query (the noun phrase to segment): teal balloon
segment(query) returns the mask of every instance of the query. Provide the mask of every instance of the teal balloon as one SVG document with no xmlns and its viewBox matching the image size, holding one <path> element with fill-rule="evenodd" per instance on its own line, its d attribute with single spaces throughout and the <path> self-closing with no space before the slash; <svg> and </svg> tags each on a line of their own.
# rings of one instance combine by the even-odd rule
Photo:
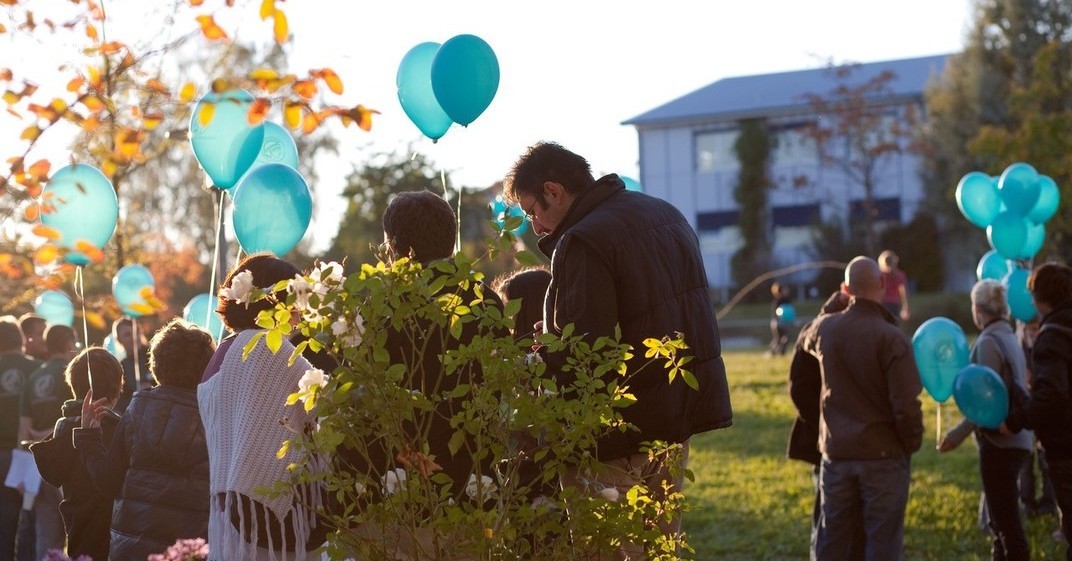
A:
<svg viewBox="0 0 1072 561">
<path fill-rule="evenodd" d="M 34 303 L 34 313 L 42 318 L 49 324 L 72 326 L 74 318 L 74 307 L 69 297 L 64 292 L 53 290 L 46 290 L 37 297 Z"/>
<path fill-rule="evenodd" d="M 1038 171 L 1027 163 L 1014 163 L 1006 168 L 999 179 L 998 187 L 1002 200 L 1006 205 L 1008 209 L 1022 216 L 1027 215 L 1037 203 L 1040 191 Z"/>
<path fill-rule="evenodd" d="M 969 348 L 966 335 L 961 327 L 950 319 L 943 317 L 935 317 L 926 321 L 918 327 L 912 339 L 914 355 L 922 384 L 929 394 L 939 403 L 945 402 L 952 394 L 954 380 L 957 374 L 969 361 Z"/>
<path fill-rule="evenodd" d="M 979 364 L 970 364 L 961 370 L 954 379 L 953 392 L 956 405 L 966 418 L 975 424 L 988 429 L 997 429 L 1006 419 L 1009 406 L 1009 394 L 1004 382 L 996 372 L 987 366 Z"/>
<path fill-rule="evenodd" d="M 218 343 L 224 332 L 224 326 L 220 317 L 216 310 L 219 304 L 216 297 L 207 293 L 202 293 L 193 297 L 186 305 L 183 310 L 183 319 L 208 331 Z"/>
<path fill-rule="evenodd" d="M 262 251 L 268 251 L 278 256 L 286 255 L 302 239 L 311 221 L 312 213 L 312 199 L 306 180 L 292 167 L 277 163 L 270 163 L 256 168 L 244 177 L 235 190 L 232 211 L 232 219 L 236 236 L 242 248 L 247 254 Z"/>
<path fill-rule="evenodd" d="M 211 92 L 204 95 L 195 106 L 189 124 L 191 144 L 196 159 L 217 188 L 231 190 L 243 175 L 248 171 L 260 154 L 265 138 L 265 124 L 250 125 L 248 118 L 248 112 L 254 100 L 253 96 L 244 90 L 236 89 L 220 93 Z M 206 125 L 201 125 L 201 114 L 209 104 L 213 107 L 211 118 Z"/>
<path fill-rule="evenodd" d="M 61 168 L 52 175 L 42 192 L 41 203 L 46 209 L 41 211 L 41 223 L 59 233 L 58 245 L 66 250 L 65 259 L 70 263 L 81 266 L 89 264 L 90 260 L 84 253 L 75 250 L 79 242 L 87 242 L 95 248 L 103 249 L 114 233 L 118 217 L 118 199 L 112 184 L 102 172 L 93 166 L 82 164 L 74 164 Z"/>
<path fill-rule="evenodd" d="M 1000 281 L 1009 273 L 1009 261 L 993 249 L 984 254 L 977 265 L 976 272 L 978 280 L 991 279 Z"/>
<path fill-rule="evenodd" d="M 135 307 L 149 305 L 142 293 L 145 289 L 152 290 L 156 285 L 152 274 L 145 266 L 134 264 L 122 267 L 112 278 L 112 289 L 113 295 L 124 314 L 133 317 L 139 317 L 145 314 L 141 311 Z"/>
<path fill-rule="evenodd" d="M 1028 224 L 1021 215 L 1010 209 L 1000 213 L 986 230 L 989 243 L 993 249 L 1008 259 L 1016 259 L 1027 241 L 1028 231 Z"/>
<path fill-rule="evenodd" d="M 296 144 L 291 134 L 282 126 L 272 122 L 265 122 L 263 142 L 256 158 L 250 169 L 269 163 L 281 163 L 297 169 L 298 165 L 298 152 Z"/>
<path fill-rule="evenodd" d="M 778 322 L 782 324 L 792 324 L 796 318 L 796 312 L 793 305 L 786 303 L 787 304 L 782 304 L 776 308 L 775 313 Z"/>
<path fill-rule="evenodd" d="M 475 35 L 457 35 L 441 45 L 433 60 L 431 68 L 431 81 L 436 100 L 450 119 L 464 126 L 468 125 L 484 112 L 495 96 L 500 79 L 498 62 L 494 52 L 488 43 Z"/>
<path fill-rule="evenodd" d="M 624 184 L 626 189 L 632 191 L 639 192 L 643 192 L 643 189 L 639 181 L 631 177 L 625 176 L 619 176 Z"/>
<path fill-rule="evenodd" d="M 113 336 L 109 334 L 103 340 L 102 346 L 120 362 L 126 358 L 126 352 L 124 348 L 116 342 Z"/>
<path fill-rule="evenodd" d="M 505 219 L 511 217 L 516 217 L 521 219 L 519 226 L 511 231 L 516 235 L 521 235 L 528 229 L 528 222 L 525 218 L 524 211 L 516 206 L 506 204 L 503 200 L 501 195 L 497 195 L 489 206 L 491 210 L 493 219 L 501 227 L 505 226 Z"/>
<path fill-rule="evenodd" d="M 1023 246 L 1016 256 L 1020 259 L 1031 259 L 1040 251 L 1045 241 L 1045 228 L 1044 224 L 1028 223 L 1027 232 L 1027 236 Z"/>
<path fill-rule="evenodd" d="M 433 90 L 431 74 L 432 63 L 440 47 L 439 43 L 425 42 L 417 45 L 408 51 L 400 63 L 396 77 L 398 99 L 406 115 L 426 137 L 436 141 L 446 133 L 453 122 L 440 105 Z"/>
<path fill-rule="evenodd" d="M 989 176 L 983 173 L 975 171 L 964 175 L 958 183 L 955 193 L 955 199 L 962 214 L 972 223 L 979 227 L 984 228 L 990 225 L 999 212 L 1001 201 L 996 182 Z"/>
<path fill-rule="evenodd" d="M 1034 319 L 1037 315 L 1037 310 L 1032 296 L 1028 287 L 1027 281 L 1030 274 L 1028 270 L 1020 267 L 1014 267 L 1002 281 L 1006 288 L 1006 295 L 1011 315 L 1017 320 L 1028 322 Z"/>
<path fill-rule="evenodd" d="M 1058 187 L 1054 180 L 1049 176 L 1041 175 L 1039 178 L 1039 193 L 1038 198 L 1034 206 L 1027 214 L 1028 219 L 1038 224 L 1042 224 L 1048 221 L 1056 212 L 1059 206 L 1060 200 L 1060 192 Z"/>
</svg>

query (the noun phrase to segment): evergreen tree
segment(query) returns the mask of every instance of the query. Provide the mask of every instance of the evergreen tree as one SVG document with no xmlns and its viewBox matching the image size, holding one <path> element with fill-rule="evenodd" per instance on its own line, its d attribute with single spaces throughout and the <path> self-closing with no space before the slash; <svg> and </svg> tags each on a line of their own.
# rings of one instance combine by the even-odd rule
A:
<svg viewBox="0 0 1072 561">
<path fill-rule="evenodd" d="M 734 199 L 739 205 L 739 227 L 743 245 L 732 255 L 731 264 L 734 280 L 738 286 L 745 286 L 754 278 L 770 269 L 771 263 L 771 243 L 768 233 L 769 227 L 768 192 L 772 185 L 769 175 L 769 169 L 774 140 L 767 130 L 765 121 L 757 118 L 740 122 L 740 132 L 734 144 L 734 149 L 740 164 L 738 180 L 734 193 Z"/>
</svg>

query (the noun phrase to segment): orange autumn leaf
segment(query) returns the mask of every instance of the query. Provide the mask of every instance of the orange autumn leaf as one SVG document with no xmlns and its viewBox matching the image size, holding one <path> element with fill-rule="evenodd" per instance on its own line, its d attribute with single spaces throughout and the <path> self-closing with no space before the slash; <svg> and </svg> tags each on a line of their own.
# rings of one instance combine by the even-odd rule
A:
<svg viewBox="0 0 1072 561">
<path fill-rule="evenodd" d="M 318 89 L 315 83 L 310 80 L 298 80 L 292 86 L 292 90 L 305 99 L 312 99 L 317 94 Z"/>
<path fill-rule="evenodd" d="M 84 317 L 88 323 L 97 329 L 104 329 L 106 326 L 106 322 L 104 317 L 99 313 L 89 310 L 85 310 Z"/>
<path fill-rule="evenodd" d="M 96 116 L 92 116 L 84 120 L 81 126 L 83 130 L 87 132 L 91 132 L 95 131 L 100 127 L 101 123 L 100 119 Z"/>
<path fill-rule="evenodd" d="M 21 96 L 15 92 L 10 90 L 6 90 L 2 97 L 2 99 L 10 105 L 13 105 L 17 103 L 21 100 Z"/>
<path fill-rule="evenodd" d="M 213 17 L 209 15 L 200 15 L 195 18 L 201 26 L 201 30 L 205 37 L 210 40 L 227 40 L 228 37 L 225 31 L 217 25 Z"/>
<path fill-rule="evenodd" d="M 82 104 L 90 111 L 94 113 L 102 111 L 105 106 L 103 101 L 98 97 L 94 95 L 87 95 L 81 99 Z"/>
<path fill-rule="evenodd" d="M 106 158 L 101 164 L 100 169 L 105 176 L 109 178 L 113 178 L 118 170 L 118 166 L 116 162 L 109 158 Z"/>
<path fill-rule="evenodd" d="M 86 240 L 78 240 L 75 245 L 75 249 L 86 256 L 94 264 L 102 262 L 104 259 L 104 255 L 102 250 Z"/>
<path fill-rule="evenodd" d="M 100 50 L 101 54 L 108 55 L 117 53 L 124 49 L 125 45 L 123 43 L 115 41 L 111 41 L 100 46 Z"/>
<path fill-rule="evenodd" d="M 6 26 L 5 26 L 2 24 L 0 24 L 0 33 L 5 33 L 7 30 Z"/>
<path fill-rule="evenodd" d="M 77 76 L 68 82 L 67 87 L 68 92 L 77 92 L 81 88 L 85 81 L 85 79 L 81 76 Z"/>
<path fill-rule="evenodd" d="M 13 78 L 13 71 L 9 68 L 2 68 L 0 71 L 0 81 L 11 81 Z"/>
<path fill-rule="evenodd" d="M 34 163 L 28 168 L 27 173 L 35 177 L 39 180 L 47 179 L 51 166 L 50 160 L 42 159 Z"/>
<path fill-rule="evenodd" d="M 40 213 L 41 209 L 39 203 L 32 203 L 26 207 L 23 214 L 26 221 L 31 222 L 36 221 L 40 217 Z"/>
<path fill-rule="evenodd" d="M 230 89 L 231 85 L 229 81 L 223 78 L 217 78 L 212 81 L 211 88 L 214 93 L 222 93 Z"/>
<path fill-rule="evenodd" d="M 101 70 L 95 67 L 90 67 L 88 70 L 88 77 L 91 87 L 96 90 L 100 90 L 102 83 Z"/>
<path fill-rule="evenodd" d="M 58 249 L 53 244 L 45 244 L 34 253 L 34 262 L 39 265 L 44 265 L 55 261 L 59 255 Z"/>
<path fill-rule="evenodd" d="M 33 141 L 37 139 L 41 132 L 41 130 L 37 125 L 33 125 L 23 130 L 20 136 L 20 139 L 31 141 Z"/>
<path fill-rule="evenodd" d="M 98 33 L 96 27 L 91 25 L 87 25 L 85 31 L 86 36 L 93 41 L 97 41 L 99 38 Z"/>
<path fill-rule="evenodd" d="M 262 98 L 257 98 L 251 105 L 247 115 L 247 119 L 250 125 L 258 125 L 264 121 L 271 107 L 271 103 L 268 99 Z"/>
<path fill-rule="evenodd" d="M 320 76 L 321 78 L 333 93 L 342 95 L 343 91 L 343 83 L 335 71 L 329 68 L 325 68 L 320 71 Z"/>
<path fill-rule="evenodd" d="M 67 111 L 68 107 L 67 103 L 62 99 L 58 98 L 54 98 L 50 103 L 50 108 L 55 112 L 57 116 L 63 115 Z"/>
<path fill-rule="evenodd" d="M 197 7 L 202 5 L 204 1 L 205 0 L 190 0 L 190 5 L 193 7 Z"/>
<path fill-rule="evenodd" d="M 54 228 L 38 223 L 33 227 L 32 232 L 35 235 L 51 240 L 59 240 L 62 236 L 60 232 Z"/>
<path fill-rule="evenodd" d="M 147 87 L 156 92 L 165 95 L 170 95 L 170 91 L 159 79 L 152 78 L 146 83 Z"/>
<path fill-rule="evenodd" d="M 320 124 L 320 117 L 315 113 L 310 112 L 303 117 L 302 124 L 302 130 L 304 134 L 310 134 L 316 130 Z"/>
<path fill-rule="evenodd" d="M 191 102 L 196 94 L 196 87 L 192 82 L 188 82 L 181 88 L 179 97 L 181 102 Z"/>
<path fill-rule="evenodd" d="M 353 118 L 361 129 L 366 132 L 370 131 L 372 127 L 372 115 L 381 113 L 378 111 L 369 109 L 360 104 L 350 111 L 351 118 Z"/>
<path fill-rule="evenodd" d="M 211 102 L 203 102 L 198 115 L 198 121 L 201 126 L 208 126 L 212 119 L 215 109 L 215 104 Z"/>
<path fill-rule="evenodd" d="M 143 121 L 143 125 L 146 130 L 154 130 L 163 122 L 164 116 L 160 113 L 151 113 L 145 115 Z"/>
<path fill-rule="evenodd" d="M 275 4 L 274 0 L 262 0 L 260 8 L 260 17 L 262 21 L 272 16 L 275 12 Z"/>
<path fill-rule="evenodd" d="M 286 16 L 283 11 L 276 9 L 274 15 L 274 19 L 273 32 L 275 40 L 278 44 L 283 44 L 286 40 L 288 36 L 288 24 Z"/>
<path fill-rule="evenodd" d="M 300 126 L 302 118 L 301 106 L 297 104 L 287 103 L 284 112 L 284 116 L 285 122 L 289 128 L 294 129 L 298 128 Z"/>
</svg>

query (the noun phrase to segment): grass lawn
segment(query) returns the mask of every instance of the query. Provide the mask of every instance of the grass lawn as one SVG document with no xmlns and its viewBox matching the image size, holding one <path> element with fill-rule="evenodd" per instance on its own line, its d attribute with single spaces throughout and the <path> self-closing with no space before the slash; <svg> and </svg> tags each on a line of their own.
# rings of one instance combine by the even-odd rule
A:
<svg viewBox="0 0 1072 561">
<path fill-rule="evenodd" d="M 814 494 L 809 464 L 785 458 L 785 445 L 795 412 L 786 390 L 789 356 L 768 358 L 758 349 L 725 351 L 725 357 L 735 413 L 733 427 L 693 437 L 690 465 L 696 479 L 684 488 L 691 509 L 684 515 L 684 528 L 698 560 L 808 560 L 810 516 Z M 976 448 L 970 439 L 952 453 L 940 455 L 935 451 L 937 404 L 924 392 L 922 397 L 925 427 L 923 448 L 913 456 L 910 499 L 906 515 L 905 552 L 907 560 L 975 561 L 989 558 L 989 539 L 980 534 L 976 524 L 980 489 Z M 1045 516 L 1027 520 L 1033 560 L 1064 560 L 1064 544 L 1052 541 L 1050 535 L 1057 525 L 1056 516 Z M 961 418 L 952 399 L 942 405 L 943 431 Z"/>
</svg>

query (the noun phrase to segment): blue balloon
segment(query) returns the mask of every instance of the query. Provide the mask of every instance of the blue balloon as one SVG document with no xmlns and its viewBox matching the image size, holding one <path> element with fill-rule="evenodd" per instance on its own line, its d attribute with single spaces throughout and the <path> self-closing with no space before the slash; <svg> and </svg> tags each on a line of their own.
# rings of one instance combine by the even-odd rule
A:
<svg viewBox="0 0 1072 561">
<path fill-rule="evenodd" d="M 500 78 L 498 61 L 492 48 L 482 39 L 473 35 L 458 35 L 445 42 L 438 50 L 432 62 L 431 71 L 432 87 L 437 101 L 444 111 L 453 121 L 466 126 L 475 120 L 490 104 L 496 93 Z"/>
<path fill-rule="evenodd" d="M 775 314 L 779 324 L 792 324 L 796 318 L 796 312 L 793 305 L 786 303 L 776 307 Z"/>
<path fill-rule="evenodd" d="M 489 205 L 494 219 L 501 227 L 505 225 L 505 218 L 510 217 L 518 217 L 522 219 L 520 225 L 512 231 L 516 236 L 524 233 L 528 227 L 528 222 L 525 218 L 524 211 L 517 206 L 507 205 L 503 200 L 501 195 L 497 195 L 491 204 Z"/>
<path fill-rule="evenodd" d="M 396 78 L 398 99 L 407 116 L 426 137 L 436 141 L 446 133 L 453 122 L 437 101 L 432 85 L 431 70 L 433 61 L 440 47 L 439 43 L 425 42 L 417 45 L 408 51 L 400 63 Z"/>
<path fill-rule="evenodd" d="M 1000 281 L 1009 273 L 1009 264 L 1007 259 L 994 250 L 991 250 L 983 255 L 978 264 L 976 270 L 978 280 L 991 279 Z"/>
<path fill-rule="evenodd" d="M 265 139 L 265 125 L 261 124 L 253 125 L 249 123 L 248 112 L 254 100 L 253 96 L 244 90 L 236 89 L 220 93 L 208 92 L 198 101 L 192 113 L 189 126 L 191 143 L 196 159 L 218 188 L 230 190 L 249 169 L 260 154 Z M 207 106 L 213 107 L 211 118 L 206 125 L 201 125 L 201 115 Z"/>
<path fill-rule="evenodd" d="M 1054 180 L 1050 176 L 1041 175 L 1039 178 L 1039 193 L 1037 202 L 1027 215 L 1028 219 L 1038 224 L 1042 224 L 1048 221 L 1057 211 L 1060 201 L 1060 191 Z"/>
<path fill-rule="evenodd" d="M 940 403 L 946 401 L 952 393 L 954 379 L 959 371 L 969 363 L 969 348 L 966 336 L 962 328 L 950 319 L 943 317 L 934 317 L 921 324 L 913 336 L 912 341 L 914 355 L 923 386 L 932 397 Z"/>
<path fill-rule="evenodd" d="M 34 313 L 42 318 L 49 324 L 72 326 L 74 318 L 74 307 L 70 299 L 65 293 L 55 290 L 46 290 L 37 297 L 34 303 Z"/>
<path fill-rule="evenodd" d="M 1031 259 L 1040 251 L 1045 241 L 1045 226 L 1042 224 L 1037 224 L 1028 222 L 1027 232 L 1027 236 L 1023 246 L 1016 256 L 1020 259 Z"/>
<path fill-rule="evenodd" d="M 998 214 L 1001 201 L 996 182 L 989 176 L 981 172 L 975 171 L 963 176 L 956 187 L 955 196 L 958 207 L 963 215 L 972 223 L 979 227 L 987 228 Z"/>
<path fill-rule="evenodd" d="M 991 225 L 986 229 L 988 240 L 992 248 L 1008 259 L 1016 259 L 1027 240 L 1028 232 L 1028 225 L 1024 218 L 1019 214 L 1011 210 L 1007 210 L 998 214 Z"/>
<path fill-rule="evenodd" d="M 1002 200 L 1010 210 L 1022 216 L 1026 215 L 1030 212 L 1037 202 L 1040 190 L 1038 173 L 1031 165 L 1024 163 L 1014 163 L 1006 168 L 1000 177 L 998 186 Z"/>
<path fill-rule="evenodd" d="M 643 192 L 643 189 L 639 181 L 631 177 L 625 176 L 619 176 L 623 183 L 624 183 L 627 190 L 638 192 Z"/>
<path fill-rule="evenodd" d="M 149 305 L 142 292 L 146 290 L 151 292 L 155 286 L 155 282 L 152 273 L 142 265 L 133 264 L 122 267 L 114 276 L 112 280 L 112 289 L 113 295 L 124 314 L 133 317 L 140 317 L 148 312 L 143 308 Z"/>
<path fill-rule="evenodd" d="M 232 218 L 236 236 L 245 253 L 268 251 L 278 256 L 284 256 L 302 239 L 310 223 L 312 215 L 312 198 L 306 181 L 296 170 L 284 164 L 270 163 L 256 168 L 244 177 L 235 191 L 232 212 Z"/>
<path fill-rule="evenodd" d="M 967 419 L 979 426 L 990 429 L 996 429 L 1004 422 L 1008 414 L 1009 400 L 1008 390 L 1000 376 L 989 367 L 978 364 L 969 364 L 956 375 L 953 388 L 954 399 L 959 409 Z"/>
<path fill-rule="evenodd" d="M 298 165 L 298 152 L 296 144 L 290 132 L 280 125 L 272 122 L 264 122 L 264 138 L 259 152 L 250 169 L 269 163 L 281 163 L 297 169 Z"/>
<path fill-rule="evenodd" d="M 183 310 L 183 318 L 187 321 L 204 329 L 210 333 L 218 343 L 224 332 L 224 326 L 220 317 L 216 310 L 219 304 L 216 297 L 207 293 L 202 293 L 193 297 L 186 305 Z"/>
<path fill-rule="evenodd" d="M 103 339 L 102 347 L 104 348 L 116 358 L 116 360 L 121 361 L 126 358 L 126 352 L 124 348 L 118 344 L 111 334 L 109 334 Z"/>
<path fill-rule="evenodd" d="M 1006 288 L 1006 293 L 1011 315 L 1020 321 L 1029 322 L 1037 316 L 1037 310 L 1032 296 L 1027 285 L 1027 281 L 1030 274 L 1028 270 L 1020 267 L 1014 267 L 1002 281 Z"/>
<path fill-rule="evenodd" d="M 89 264 L 90 258 L 83 253 L 75 250 L 80 241 L 102 250 L 114 233 L 118 217 L 118 199 L 112 184 L 102 172 L 93 166 L 82 164 L 74 164 L 62 168 L 54 173 L 43 190 L 41 198 L 41 223 L 55 230 L 60 236 L 56 243 L 69 251 L 65 255 L 66 261 L 80 266 Z"/>
</svg>

